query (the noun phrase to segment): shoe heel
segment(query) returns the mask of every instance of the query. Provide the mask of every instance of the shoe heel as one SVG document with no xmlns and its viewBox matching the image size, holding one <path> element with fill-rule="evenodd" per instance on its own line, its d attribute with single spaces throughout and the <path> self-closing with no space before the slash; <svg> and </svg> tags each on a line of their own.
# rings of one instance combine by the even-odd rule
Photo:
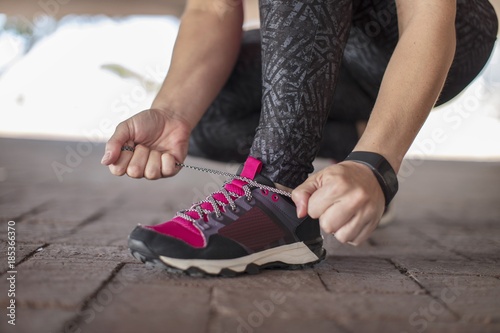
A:
<svg viewBox="0 0 500 333">
<path fill-rule="evenodd" d="M 319 220 L 308 217 L 296 228 L 295 233 L 300 240 L 320 259 L 318 260 L 323 260 L 326 255 L 326 252 L 323 248 L 323 238 L 321 235 L 319 224 Z"/>
<path fill-rule="evenodd" d="M 321 236 L 315 239 L 311 240 L 303 241 L 303 243 L 320 259 L 318 260 L 323 260 L 326 256 L 326 252 L 324 248 L 323 247 L 323 237 Z"/>
</svg>

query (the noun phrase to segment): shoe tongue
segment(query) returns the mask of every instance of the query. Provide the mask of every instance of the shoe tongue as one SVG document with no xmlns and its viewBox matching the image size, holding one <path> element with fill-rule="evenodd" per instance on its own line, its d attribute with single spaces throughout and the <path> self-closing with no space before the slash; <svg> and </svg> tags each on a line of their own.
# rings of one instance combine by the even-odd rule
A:
<svg viewBox="0 0 500 333">
<path fill-rule="evenodd" d="M 241 165 L 237 173 L 237 175 L 253 180 L 261 184 L 273 187 L 276 187 L 272 181 L 260 174 L 262 167 L 262 162 L 250 156 L 245 163 Z"/>
<path fill-rule="evenodd" d="M 238 174 L 242 177 L 248 178 L 253 180 L 256 174 L 257 174 L 261 171 L 262 167 L 262 162 L 250 156 L 249 156 L 246 161 L 241 171 L 239 169 Z"/>
<path fill-rule="evenodd" d="M 260 174 L 262 167 L 262 162 L 250 156 L 247 159 L 245 163 L 241 165 L 237 173 L 238 176 L 244 177 L 255 181 L 261 184 L 273 187 L 275 187 L 273 182 Z M 248 183 L 238 179 L 234 179 L 233 181 L 225 186 L 226 190 L 233 192 L 241 196 L 244 195 L 244 190 L 241 188 Z"/>
</svg>

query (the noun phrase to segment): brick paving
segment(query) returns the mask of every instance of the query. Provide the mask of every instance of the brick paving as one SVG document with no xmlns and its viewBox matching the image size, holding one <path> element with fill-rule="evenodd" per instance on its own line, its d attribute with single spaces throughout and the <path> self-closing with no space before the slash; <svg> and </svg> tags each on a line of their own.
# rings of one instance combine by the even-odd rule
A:
<svg viewBox="0 0 500 333">
<path fill-rule="evenodd" d="M 370 240 L 358 247 L 339 244 L 332 236 L 324 235 L 329 257 L 315 268 L 298 271 L 268 270 L 258 275 L 233 278 L 195 278 L 152 269 L 135 261 L 128 253 L 126 246 L 127 235 L 137 223 L 150 224 L 161 222 L 220 186 L 222 179 L 188 170 L 171 179 L 155 181 L 138 180 L 112 176 L 99 162 L 104 145 L 88 143 L 0 139 L 0 250 L 3 255 L 0 261 L 0 303 L 3 313 L 0 317 L 0 332 L 207 332 L 407 332 L 500 332 L 500 163 L 409 161 L 406 165 L 401 189 L 396 201 L 396 219 L 392 224 L 376 230 Z M 8 304 L 7 221 L 16 221 L 16 326 L 9 325 L 6 313 Z M 237 167 L 190 158 L 188 163 L 234 172 Z"/>
</svg>

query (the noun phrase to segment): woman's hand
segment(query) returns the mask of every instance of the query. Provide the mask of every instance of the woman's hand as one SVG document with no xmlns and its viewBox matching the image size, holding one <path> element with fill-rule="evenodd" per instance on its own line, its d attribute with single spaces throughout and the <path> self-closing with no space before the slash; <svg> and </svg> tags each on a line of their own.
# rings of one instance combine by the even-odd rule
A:
<svg viewBox="0 0 500 333">
<path fill-rule="evenodd" d="M 119 176 L 126 174 L 133 178 L 157 179 L 161 177 L 169 177 L 174 175 L 181 169 L 174 164 L 185 160 L 187 153 L 191 128 L 188 123 L 172 112 L 158 109 L 150 109 L 141 112 L 119 124 L 106 146 L 104 156 L 101 163 L 108 166 L 112 174 Z M 135 153 L 127 150 L 121 151 L 122 146 L 135 147 Z"/>
<path fill-rule="evenodd" d="M 385 198 L 379 183 L 371 170 L 367 166 L 354 162 L 346 161 L 336 165 L 332 165 L 312 175 L 302 184 L 292 192 L 292 198 L 297 206 L 297 213 L 298 217 L 304 217 L 308 214 L 313 218 L 319 218 L 321 228 L 327 233 L 334 233 L 336 238 L 343 243 L 348 242 L 354 245 L 358 245 L 368 238 L 372 231 L 376 228 L 385 209 Z"/>
</svg>

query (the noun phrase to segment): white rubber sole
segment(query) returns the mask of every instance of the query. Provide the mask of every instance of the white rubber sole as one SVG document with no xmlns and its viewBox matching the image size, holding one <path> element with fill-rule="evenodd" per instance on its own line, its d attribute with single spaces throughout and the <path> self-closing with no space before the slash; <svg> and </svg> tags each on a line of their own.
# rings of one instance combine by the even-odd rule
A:
<svg viewBox="0 0 500 333">
<path fill-rule="evenodd" d="M 169 266 L 185 271 L 192 267 L 200 269 L 209 274 L 220 274 L 222 269 L 229 269 L 238 273 L 244 272 L 248 265 L 253 264 L 259 266 L 275 262 L 279 262 L 292 265 L 296 264 L 299 265 L 314 262 L 319 260 L 318 256 L 311 251 L 303 242 L 298 242 L 269 249 L 243 257 L 232 259 L 219 259 L 215 260 L 197 259 L 184 259 L 172 258 L 164 256 L 159 256 L 160 260 Z"/>
</svg>

